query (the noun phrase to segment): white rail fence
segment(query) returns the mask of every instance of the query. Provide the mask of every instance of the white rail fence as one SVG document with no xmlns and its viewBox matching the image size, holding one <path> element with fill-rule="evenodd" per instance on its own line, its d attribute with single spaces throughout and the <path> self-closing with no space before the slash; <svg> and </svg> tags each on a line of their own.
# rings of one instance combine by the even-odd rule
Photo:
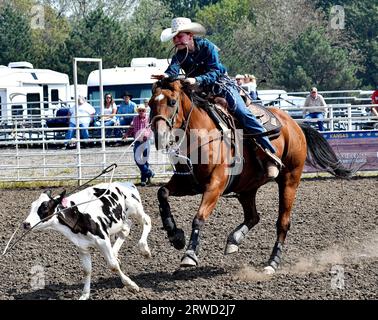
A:
<svg viewBox="0 0 378 320">
<path fill-rule="evenodd" d="M 131 139 L 126 143 L 119 137 L 105 135 L 105 127 L 103 121 L 99 127 L 90 127 L 90 139 L 80 141 L 73 150 L 61 150 L 65 142 L 65 133 L 69 127 L 49 128 L 46 121 L 52 118 L 45 116 L 39 111 L 34 113 L 30 108 L 28 113 L 20 115 L 13 112 L 12 118 L 2 117 L 0 124 L 0 182 L 61 181 L 76 181 L 80 184 L 91 179 L 113 163 L 117 163 L 118 166 L 114 174 L 114 179 L 122 179 L 133 180 L 139 177 L 139 170 L 134 162 L 133 151 L 130 147 Z M 334 91 L 330 92 L 321 92 L 328 103 L 328 112 L 324 121 L 328 131 L 370 130 L 378 127 L 378 117 L 374 117 L 369 110 L 371 107 L 369 94 L 359 91 Z M 156 175 L 156 179 L 167 179 L 172 173 L 172 168 L 166 155 L 155 150 L 152 145 L 149 162 Z M 299 122 L 305 121 L 300 116 L 303 111 L 302 105 L 279 106 L 282 101 L 278 99 L 275 105 L 284 109 Z M 129 126 L 116 126 L 111 129 L 127 129 Z M 306 93 L 294 92 L 289 94 L 306 96 Z M 100 178 L 106 180 L 110 178 L 111 174 L 107 174 Z M 89 143 L 89 148 L 83 148 L 83 142 Z M 116 142 L 124 144 L 118 147 L 111 144 Z M 74 103 L 72 100 L 64 104 Z M 41 106 L 47 101 L 41 101 Z M 12 108 L 11 104 L 6 108 Z M 312 123 L 317 119 L 311 119 Z"/>
</svg>

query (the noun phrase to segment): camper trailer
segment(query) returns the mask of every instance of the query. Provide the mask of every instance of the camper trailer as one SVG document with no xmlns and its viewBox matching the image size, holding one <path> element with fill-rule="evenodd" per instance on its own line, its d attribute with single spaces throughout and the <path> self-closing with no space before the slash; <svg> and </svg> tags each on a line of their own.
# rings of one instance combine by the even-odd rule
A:
<svg viewBox="0 0 378 320">
<path fill-rule="evenodd" d="M 133 95 L 133 101 L 138 104 L 143 102 L 143 99 L 150 98 L 152 85 L 156 80 L 151 79 L 151 75 L 162 73 L 167 69 L 169 61 L 167 59 L 147 58 L 133 58 L 129 67 L 118 67 L 102 70 L 102 78 L 104 94 L 109 91 L 117 101 L 117 105 L 122 97 L 123 92 L 128 91 Z M 88 100 L 96 109 L 99 115 L 100 96 L 99 89 L 99 71 L 95 70 L 89 74 L 87 83 L 88 89 Z"/>
<path fill-rule="evenodd" d="M 31 63 L 27 62 L 13 62 L 5 66 L 0 66 L 0 125 L 3 130 L 20 126 L 34 128 L 44 126 L 46 117 L 51 117 L 55 114 L 55 110 L 61 107 L 70 97 L 70 91 L 68 75 L 50 70 L 46 69 L 35 69 Z"/>
</svg>

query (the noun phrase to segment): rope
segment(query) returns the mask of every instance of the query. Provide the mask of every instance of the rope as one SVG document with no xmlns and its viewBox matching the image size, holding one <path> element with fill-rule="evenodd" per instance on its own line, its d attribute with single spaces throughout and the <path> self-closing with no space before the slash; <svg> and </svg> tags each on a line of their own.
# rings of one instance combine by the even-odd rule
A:
<svg viewBox="0 0 378 320">
<path fill-rule="evenodd" d="M 75 192 L 80 189 L 84 186 L 95 180 L 102 175 L 107 173 L 112 172 L 112 174 L 107 188 L 103 194 L 99 197 L 95 199 L 91 198 L 90 200 L 59 210 L 51 215 L 48 216 L 41 220 L 35 225 L 30 229 L 25 232 L 9 247 L 10 244 L 19 229 L 21 228 L 22 224 L 19 225 L 15 230 L 6 245 L 2 255 L 3 256 L 9 251 L 13 249 L 18 242 L 22 240 L 25 236 L 41 223 L 47 220 L 56 215 L 58 215 L 68 209 L 69 209 L 93 202 L 102 198 L 107 192 L 110 188 L 114 175 L 115 169 L 118 167 L 116 162 L 106 168 L 102 170 L 102 172 L 84 184 L 78 187 L 71 191 L 68 195 L 72 195 Z M 136 136 L 134 140 L 118 159 L 118 162 L 135 143 L 149 126 L 140 131 L 139 135 Z M 64 220 L 62 216 L 60 217 Z"/>
</svg>

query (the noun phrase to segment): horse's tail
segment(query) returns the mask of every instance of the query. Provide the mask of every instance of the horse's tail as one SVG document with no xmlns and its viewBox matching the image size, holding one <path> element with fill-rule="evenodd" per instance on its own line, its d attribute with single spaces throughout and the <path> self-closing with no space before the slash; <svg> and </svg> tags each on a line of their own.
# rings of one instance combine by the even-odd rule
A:
<svg viewBox="0 0 378 320">
<path fill-rule="evenodd" d="M 343 165 L 325 138 L 318 131 L 303 122 L 300 126 L 305 135 L 307 142 L 307 157 L 306 161 L 315 168 L 323 169 L 333 175 L 337 177 L 344 178 L 349 178 L 353 175 L 353 171 L 343 166 Z"/>
</svg>

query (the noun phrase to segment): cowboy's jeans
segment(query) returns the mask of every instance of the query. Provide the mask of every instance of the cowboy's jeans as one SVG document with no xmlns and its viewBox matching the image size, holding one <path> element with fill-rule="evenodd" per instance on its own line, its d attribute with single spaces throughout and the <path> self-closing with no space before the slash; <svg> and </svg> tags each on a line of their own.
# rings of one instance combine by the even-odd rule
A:
<svg viewBox="0 0 378 320">
<path fill-rule="evenodd" d="M 221 94 L 227 101 L 230 112 L 235 116 L 242 126 L 246 131 L 252 134 L 256 134 L 266 132 L 266 130 L 246 106 L 243 100 L 235 87 L 231 84 L 222 85 Z M 265 149 L 269 149 L 273 153 L 277 152 L 276 151 L 267 136 L 263 137 L 257 137 L 256 139 L 259 144 Z"/>
<path fill-rule="evenodd" d="M 148 140 L 145 142 L 139 141 L 135 141 L 134 147 L 133 152 L 134 150 L 134 159 L 141 172 L 141 182 L 146 182 L 148 178 L 152 177 L 152 171 L 149 167 L 148 159 L 149 157 L 150 148 L 150 144 Z"/>
</svg>

